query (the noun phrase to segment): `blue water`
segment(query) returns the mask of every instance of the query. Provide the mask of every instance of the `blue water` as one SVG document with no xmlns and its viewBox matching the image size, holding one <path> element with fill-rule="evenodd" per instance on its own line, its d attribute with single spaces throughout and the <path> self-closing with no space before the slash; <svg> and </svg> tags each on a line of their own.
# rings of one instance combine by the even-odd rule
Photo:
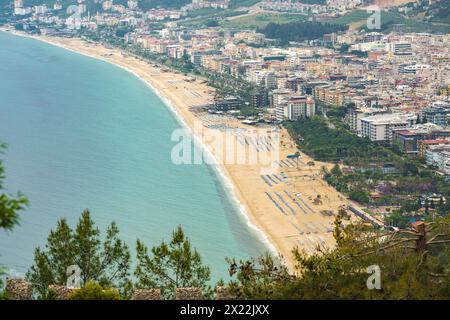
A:
<svg viewBox="0 0 450 320">
<path fill-rule="evenodd" d="M 256 255 L 265 249 L 257 237 L 247 226 L 213 169 L 205 165 L 175 165 L 171 163 L 170 154 L 175 142 L 171 142 L 170 135 L 180 125 L 166 106 L 143 82 L 127 72 L 112 65 L 34 40 L 23 38 L 0 32 L 0 140 L 9 144 L 8 153 L 2 156 L 6 170 L 8 191 L 14 193 L 19 190 L 26 194 L 30 201 L 30 207 L 21 214 L 21 224 L 11 232 L 0 231 L 0 263 L 10 268 L 12 273 L 24 274 L 33 261 L 33 253 L 36 246 L 45 244 L 46 237 L 59 218 L 65 217 L 73 227 L 83 210 L 88 208 L 102 231 L 113 220 L 117 222 L 123 239 L 134 249 L 136 238 L 142 239 L 149 247 L 170 238 L 172 230 L 181 225 L 212 271 L 214 281 L 228 274 L 224 257 L 244 258 Z"/>
</svg>

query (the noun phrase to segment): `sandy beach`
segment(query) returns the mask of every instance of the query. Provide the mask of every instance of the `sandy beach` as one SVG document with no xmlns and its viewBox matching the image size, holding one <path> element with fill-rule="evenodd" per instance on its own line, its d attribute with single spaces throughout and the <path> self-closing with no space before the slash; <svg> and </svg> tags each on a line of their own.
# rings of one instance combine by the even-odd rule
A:
<svg viewBox="0 0 450 320">
<path fill-rule="evenodd" d="M 345 197 L 326 184 L 321 177 L 321 170 L 323 166 L 330 168 L 330 164 L 314 161 L 303 153 L 298 162 L 294 159 L 287 159 L 287 155 L 293 154 L 298 151 L 292 139 L 285 130 L 276 131 L 274 127 L 265 127 L 260 129 L 255 137 L 255 127 L 248 126 L 230 117 L 214 115 L 204 111 L 200 107 L 213 101 L 214 90 L 206 85 L 202 79 L 192 79 L 182 74 L 159 67 L 120 51 L 76 38 L 59 38 L 18 34 L 36 39 L 114 64 L 131 72 L 149 85 L 173 110 L 180 119 L 203 143 L 209 152 L 218 160 L 217 167 L 231 185 L 236 200 L 241 204 L 242 212 L 250 227 L 255 229 L 270 249 L 282 255 L 288 267 L 293 271 L 294 263 L 291 252 L 296 246 L 311 254 L 318 246 L 333 247 L 334 241 L 332 233 L 335 216 L 341 206 L 350 204 Z M 237 146 L 241 146 L 241 152 L 237 147 L 238 158 L 243 151 L 245 159 L 252 154 L 271 159 L 270 167 L 277 169 L 269 173 L 264 172 L 265 164 L 253 163 L 221 162 L 215 139 L 204 139 L 205 136 L 210 137 L 222 136 L 231 131 Z M 278 159 L 273 158 L 275 149 L 276 153 Z"/>
</svg>

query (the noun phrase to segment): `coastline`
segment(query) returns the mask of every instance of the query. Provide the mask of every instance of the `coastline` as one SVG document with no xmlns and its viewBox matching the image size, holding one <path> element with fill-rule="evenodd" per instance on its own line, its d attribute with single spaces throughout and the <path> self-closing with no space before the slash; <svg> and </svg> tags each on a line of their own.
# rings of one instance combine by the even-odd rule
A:
<svg viewBox="0 0 450 320">
<path fill-rule="evenodd" d="M 237 211 L 244 220 L 246 225 L 251 231 L 255 233 L 257 237 L 268 250 L 272 254 L 277 255 L 280 253 L 276 247 L 266 234 L 254 223 L 249 215 L 247 207 L 244 201 L 232 181 L 226 169 L 222 164 L 218 162 L 209 148 L 194 131 L 192 127 L 187 124 L 186 120 L 168 98 L 153 86 L 151 82 L 147 81 L 138 73 L 130 69 L 125 65 L 106 59 L 100 56 L 88 53 L 82 50 L 78 50 L 60 43 L 53 41 L 54 39 L 64 40 L 64 38 L 34 36 L 24 33 L 10 30 L 0 26 L 0 32 L 5 32 L 13 35 L 36 40 L 91 58 L 109 63 L 128 72 L 140 80 L 152 90 L 164 104 L 174 116 L 177 121 L 182 127 L 190 132 L 198 144 L 206 151 L 209 158 L 213 159 L 214 163 L 207 164 L 215 171 L 217 176 L 222 184 L 223 188 L 227 190 L 231 199 L 236 207 Z"/>
<path fill-rule="evenodd" d="M 336 190 L 324 184 L 319 175 L 320 168 L 330 164 L 315 162 L 314 166 L 305 166 L 301 168 L 287 167 L 283 169 L 293 183 L 284 185 L 280 192 L 288 190 L 294 193 L 300 190 L 304 201 L 313 207 L 309 215 L 299 217 L 291 216 L 282 219 L 277 208 L 264 195 L 272 191 L 260 177 L 261 166 L 255 165 L 231 165 L 220 163 L 214 155 L 213 146 L 203 141 L 201 136 L 196 133 L 196 123 L 201 122 L 203 127 L 207 126 L 205 120 L 201 119 L 190 110 L 191 107 L 200 105 L 211 101 L 210 87 L 198 81 L 192 83 L 185 81 L 186 76 L 174 71 L 162 71 L 149 63 L 115 49 L 107 48 L 103 46 L 76 38 L 60 38 L 41 36 L 34 36 L 10 30 L 1 27 L 0 30 L 19 36 L 30 38 L 99 60 L 112 64 L 129 72 L 145 83 L 156 94 L 169 109 L 183 128 L 187 129 L 210 158 L 216 160 L 214 164 L 210 164 L 215 171 L 223 186 L 227 190 L 249 229 L 256 233 L 261 242 L 273 253 L 281 254 L 288 268 L 293 272 L 295 264 L 291 252 L 295 246 L 310 253 L 315 251 L 316 246 L 333 247 L 335 243 L 329 228 L 335 218 L 320 215 L 321 209 L 335 210 L 341 206 L 348 203 Z M 282 132 L 280 159 L 297 151 L 294 143 L 286 132 Z M 315 194 L 325 194 L 324 204 L 314 206 L 312 199 Z M 253 129 L 236 121 L 231 123 L 234 128 Z M 305 163 L 313 160 L 302 154 L 302 158 Z M 299 172 L 303 172 L 304 176 L 298 176 Z M 244 192 L 251 189 L 255 192 Z"/>
</svg>

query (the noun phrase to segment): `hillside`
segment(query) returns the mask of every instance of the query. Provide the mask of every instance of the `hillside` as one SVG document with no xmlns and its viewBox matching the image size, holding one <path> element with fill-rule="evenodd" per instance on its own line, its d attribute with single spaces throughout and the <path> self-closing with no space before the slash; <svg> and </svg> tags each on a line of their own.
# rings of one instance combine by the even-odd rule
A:
<svg viewBox="0 0 450 320">
<path fill-rule="evenodd" d="M 414 3 L 418 1 L 416 0 L 374 0 L 373 3 L 373 4 L 383 8 L 386 8 L 398 6 L 410 3 Z"/>
<path fill-rule="evenodd" d="M 429 6 L 425 13 L 425 17 L 430 21 L 448 23 L 450 22 L 450 0 L 441 0 Z"/>
<path fill-rule="evenodd" d="M 450 24 L 448 24 L 448 12 L 447 17 L 438 22 L 436 19 L 426 19 L 419 15 L 417 10 L 413 12 L 412 10 L 406 15 L 393 9 L 394 10 L 384 11 L 381 14 L 381 32 L 387 33 L 391 31 L 394 24 L 405 24 L 407 32 L 418 32 L 441 33 L 443 34 L 450 33 Z M 337 24 L 347 25 L 351 28 L 356 29 L 362 29 L 366 28 L 367 20 L 371 14 L 368 13 L 364 10 L 355 10 L 355 11 L 335 19 L 329 22 Z M 439 11 L 441 15 L 445 15 L 445 11 Z M 445 2 L 450 2 L 450 0 L 445 0 Z"/>
</svg>

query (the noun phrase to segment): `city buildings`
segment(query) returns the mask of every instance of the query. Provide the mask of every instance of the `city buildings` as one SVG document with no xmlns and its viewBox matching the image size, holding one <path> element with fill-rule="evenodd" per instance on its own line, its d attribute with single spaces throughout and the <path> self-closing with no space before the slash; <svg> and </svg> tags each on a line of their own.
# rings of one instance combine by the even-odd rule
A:
<svg viewBox="0 0 450 320">
<path fill-rule="evenodd" d="M 397 129 L 404 129 L 414 124 L 417 118 L 417 116 L 413 114 L 394 113 L 390 114 L 383 114 L 366 117 L 361 119 L 361 135 L 364 137 L 368 137 L 370 140 L 378 142 L 388 142 L 392 141 L 393 131 Z"/>
</svg>

